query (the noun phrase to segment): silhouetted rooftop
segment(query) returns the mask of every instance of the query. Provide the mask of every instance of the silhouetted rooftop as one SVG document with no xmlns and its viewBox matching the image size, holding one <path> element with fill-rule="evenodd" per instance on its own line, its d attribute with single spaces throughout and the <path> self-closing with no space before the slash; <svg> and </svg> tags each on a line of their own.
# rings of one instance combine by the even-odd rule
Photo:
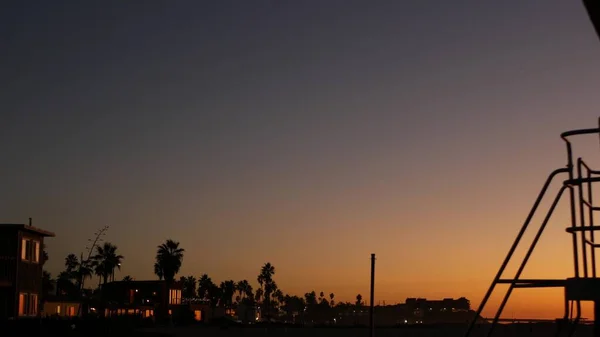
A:
<svg viewBox="0 0 600 337">
<path fill-rule="evenodd" d="M 27 225 L 23 224 L 0 224 L 0 230 L 7 229 L 17 229 L 19 230 L 31 232 L 42 236 L 49 237 L 55 237 L 55 233 L 47 231 L 42 229 Z"/>
</svg>

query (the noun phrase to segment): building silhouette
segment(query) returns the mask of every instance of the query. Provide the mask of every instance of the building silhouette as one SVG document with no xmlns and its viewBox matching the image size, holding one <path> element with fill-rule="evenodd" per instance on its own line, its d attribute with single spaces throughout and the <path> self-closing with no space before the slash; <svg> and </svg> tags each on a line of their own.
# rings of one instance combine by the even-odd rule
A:
<svg viewBox="0 0 600 337">
<path fill-rule="evenodd" d="M 0 318 L 12 318 L 38 316 L 40 309 L 40 295 L 42 291 L 42 285 L 43 245 L 45 237 L 54 237 L 56 234 L 31 226 L 31 218 L 29 224 L 0 224 Z"/>
</svg>

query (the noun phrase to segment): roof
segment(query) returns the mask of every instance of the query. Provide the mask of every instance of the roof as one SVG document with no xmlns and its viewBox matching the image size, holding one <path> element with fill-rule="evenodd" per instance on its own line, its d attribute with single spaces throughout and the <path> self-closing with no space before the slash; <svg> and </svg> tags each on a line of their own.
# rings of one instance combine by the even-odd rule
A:
<svg viewBox="0 0 600 337">
<path fill-rule="evenodd" d="M 51 232 L 35 227 L 23 224 L 0 224 L 0 230 L 6 228 L 11 228 L 15 229 L 29 232 L 37 234 L 46 237 L 55 237 L 55 233 Z"/>
</svg>

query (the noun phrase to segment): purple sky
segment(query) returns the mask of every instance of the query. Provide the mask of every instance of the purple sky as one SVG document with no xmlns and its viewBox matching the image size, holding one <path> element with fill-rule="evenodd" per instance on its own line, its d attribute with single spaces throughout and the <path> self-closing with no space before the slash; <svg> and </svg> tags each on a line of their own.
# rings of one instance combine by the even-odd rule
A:
<svg viewBox="0 0 600 337">
<path fill-rule="evenodd" d="M 4 4 L 0 10 L 1 53 L 0 146 L 0 222 L 24 223 L 33 216 L 35 226 L 56 232 L 57 237 L 48 240 L 49 270 L 56 276 L 68 252 L 80 253 L 95 230 L 107 224 L 111 226 L 106 239 L 116 244 L 126 259 L 117 277 L 152 278 L 155 247 L 170 237 L 187 249 L 181 275 L 207 273 L 216 280 L 245 278 L 254 283 L 261 264 L 270 261 L 277 267 L 276 281 L 285 292 L 301 294 L 314 289 L 337 293 L 341 300 L 350 300 L 358 293 L 367 294 L 369 253 L 378 253 L 378 297 L 392 304 L 409 296 L 437 297 L 468 296 L 476 305 L 508 249 L 547 174 L 565 163 L 560 131 L 596 126 L 599 113 L 600 45 L 580 1 L 551 0 L 503 1 L 340 1 L 189 1 L 62 1 Z M 550 263 L 562 277 L 570 271 L 569 238 L 564 232 L 564 211 L 541 248 L 540 272 Z M 533 307 L 516 306 L 516 311 L 528 316 Z M 562 303 L 553 300 L 547 310 L 560 310 Z M 597 150 L 596 139 L 582 149 Z"/>
</svg>

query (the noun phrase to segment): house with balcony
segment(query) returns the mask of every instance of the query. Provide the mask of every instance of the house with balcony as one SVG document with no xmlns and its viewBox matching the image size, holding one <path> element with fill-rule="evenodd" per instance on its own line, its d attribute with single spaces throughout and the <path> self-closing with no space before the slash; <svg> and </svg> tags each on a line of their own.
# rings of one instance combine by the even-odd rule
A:
<svg viewBox="0 0 600 337">
<path fill-rule="evenodd" d="M 55 237 L 54 233 L 33 227 L 30 219 L 29 224 L 0 224 L 0 319 L 27 317 L 38 316 L 40 306 L 40 295 L 42 291 L 42 249 L 45 237 Z"/>
</svg>

